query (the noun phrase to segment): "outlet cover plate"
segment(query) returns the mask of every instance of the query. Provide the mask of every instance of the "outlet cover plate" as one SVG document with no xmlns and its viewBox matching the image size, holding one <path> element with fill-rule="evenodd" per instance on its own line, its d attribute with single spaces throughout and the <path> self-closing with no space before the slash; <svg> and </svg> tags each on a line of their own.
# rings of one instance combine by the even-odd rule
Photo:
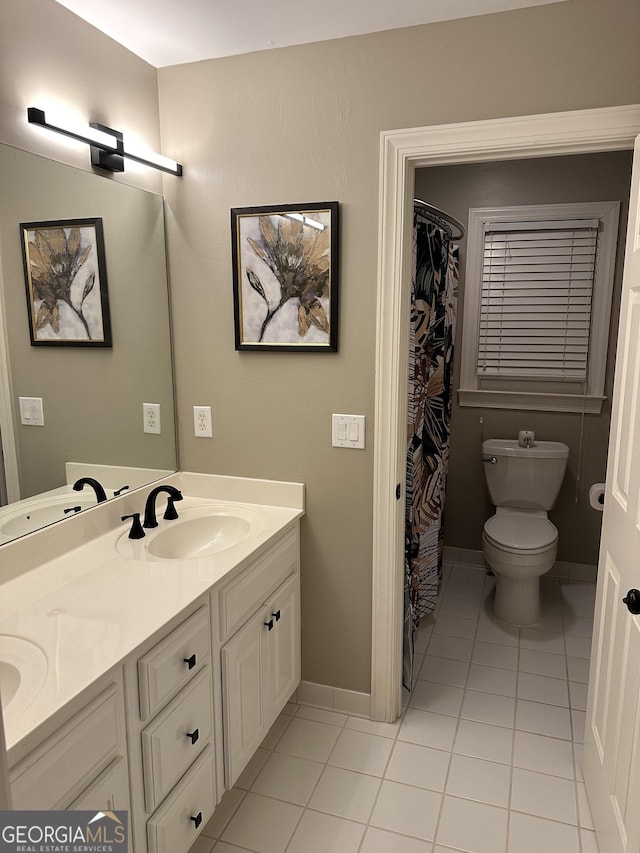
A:
<svg viewBox="0 0 640 853">
<path fill-rule="evenodd" d="M 156 434 L 161 434 L 161 427 L 160 404 L 156 403 L 143 403 L 143 429 L 145 433 Z"/>
<path fill-rule="evenodd" d="M 212 423 L 211 406 L 193 406 L 194 418 L 194 431 L 196 437 L 212 437 Z"/>
</svg>

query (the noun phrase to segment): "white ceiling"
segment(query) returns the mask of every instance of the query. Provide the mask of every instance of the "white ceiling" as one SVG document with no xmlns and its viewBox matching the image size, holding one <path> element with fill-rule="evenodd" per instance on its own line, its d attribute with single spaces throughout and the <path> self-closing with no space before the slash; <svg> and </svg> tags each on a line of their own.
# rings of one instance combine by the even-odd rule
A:
<svg viewBox="0 0 640 853">
<path fill-rule="evenodd" d="M 56 0 L 61 4 L 154 66 L 159 67 L 292 45 L 301 44 L 428 23 L 548 4 L 564 0 L 318 0 L 207 0 L 74 0 Z"/>
</svg>

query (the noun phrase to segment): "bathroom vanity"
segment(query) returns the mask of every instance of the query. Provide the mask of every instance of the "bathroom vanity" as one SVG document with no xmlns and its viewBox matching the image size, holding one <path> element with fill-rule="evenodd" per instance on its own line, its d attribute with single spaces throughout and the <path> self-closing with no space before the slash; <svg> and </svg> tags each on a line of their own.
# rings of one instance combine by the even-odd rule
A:
<svg viewBox="0 0 640 853">
<path fill-rule="evenodd" d="M 165 480 L 183 491 L 178 520 L 166 521 L 158 512 L 159 526 L 138 542 L 127 539 L 130 524 L 119 516 L 141 511 L 148 489 L 126 495 L 2 547 L 0 559 L 4 580 L 0 606 L 0 688 L 4 690 L 5 724 L 13 805 L 15 809 L 63 809 L 128 810 L 131 853 L 187 853 L 227 788 L 231 788 L 300 681 L 300 599 L 299 520 L 305 510 L 302 485 L 178 473 Z"/>
</svg>

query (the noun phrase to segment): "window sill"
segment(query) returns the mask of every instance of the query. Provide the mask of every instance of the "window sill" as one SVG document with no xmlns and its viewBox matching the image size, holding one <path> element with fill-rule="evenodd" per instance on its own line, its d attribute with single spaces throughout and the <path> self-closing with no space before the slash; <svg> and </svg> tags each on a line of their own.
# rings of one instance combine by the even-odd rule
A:
<svg viewBox="0 0 640 853">
<path fill-rule="evenodd" d="M 461 407 L 492 408 L 537 411 L 564 412 L 594 414 L 600 414 L 606 397 L 591 395 L 586 396 L 569 394 L 536 393 L 526 392 L 491 391 L 472 389 L 458 389 L 458 402 Z"/>
</svg>

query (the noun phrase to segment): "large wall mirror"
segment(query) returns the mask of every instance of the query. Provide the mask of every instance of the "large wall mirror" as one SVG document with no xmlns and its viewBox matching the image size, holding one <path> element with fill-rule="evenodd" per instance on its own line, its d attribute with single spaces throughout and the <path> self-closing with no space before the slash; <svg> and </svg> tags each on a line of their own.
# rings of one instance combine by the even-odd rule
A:
<svg viewBox="0 0 640 853">
<path fill-rule="evenodd" d="M 24 500 L 37 501 L 69 485 L 78 476 L 87 475 L 105 479 L 108 497 L 122 487 L 136 488 L 177 468 L 169 313 L 164 234 L 163 200 L 160 196 L 5 145 L 0 145 L 0 172 L 3 181 L 0 196 L 0 268 L 11 412 L 0 424 L 1 431 L 12 430 L 16 451 L 18 484 L 2 502 L 18 498 L 21 503 L 0 507 L 0 543 L 30 531 L 40 519 L 43 525 L 58 519 L 45 509 L 3 525 L 13 508 L 29 509 Z M 86 218 L 102 219 L 112 347 L 36 346 L 31 345 L 21 241 L 20 223 L 51 222 Z M 44 426 L 23 425 L 18 402 L 20 397 L 43 399 Z M 146 433 L 143 428 L 143 403 L 159 404 L 161 433 Z M 61 514 L 96 502 L 91 489 L 70 493 L 79 499 L 57 507 Z"/>
</svg>

